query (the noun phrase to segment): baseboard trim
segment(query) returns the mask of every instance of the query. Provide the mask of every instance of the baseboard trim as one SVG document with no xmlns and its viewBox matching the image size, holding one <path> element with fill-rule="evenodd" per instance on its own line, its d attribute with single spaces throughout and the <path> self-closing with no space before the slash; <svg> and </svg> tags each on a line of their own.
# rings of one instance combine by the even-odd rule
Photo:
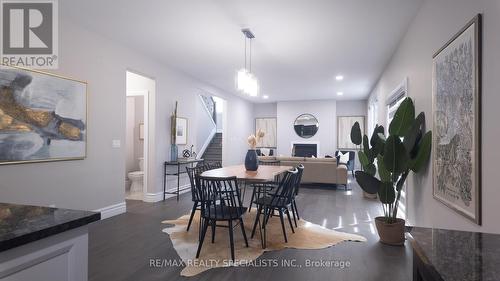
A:
<svg viewBox="0 0 500 281">
<path fill-rule="evenodd" d="M 126 212 L 126 204 L 125 202 L 121 202 L 121 203 L 116 204 L 105 207 L 100 209 L 94 210 L 94 212 L 100 212 L 101 214 L 101 220 L 109 218 L 117 215 L 122 214 Z"/>
<path fill-rule="evenodd" d="M 159 202 L 163 200 L 163 192 L 159 192 L 155 193 L 146 193 L 144 196 L 144 202 L 152 203 Z M 187 193 L 185 192 L 190 192 L 190 189 L 186 189 L 190 185 L 183 185 L 185 186 L 180 186 L 180 189 L 184 189 L 186 190 L 181 191 L 180 194 Z M 166 194 L 165 198 L 168 199 L 176 196 L 175 194 Z M 167 190 L 168 193 L 171 190 Z M 173 188 L 172 191 L 174 191 Z"/>
<path fill-rule="evenodd" d="M 161 201 L 163 199 L 162 194 L 162 192 L 157 192 L 159 193 L 148 193 L 144 194 L 144 198 L 143 201 L 145 202 L 152 203 Z"/>
</svg>

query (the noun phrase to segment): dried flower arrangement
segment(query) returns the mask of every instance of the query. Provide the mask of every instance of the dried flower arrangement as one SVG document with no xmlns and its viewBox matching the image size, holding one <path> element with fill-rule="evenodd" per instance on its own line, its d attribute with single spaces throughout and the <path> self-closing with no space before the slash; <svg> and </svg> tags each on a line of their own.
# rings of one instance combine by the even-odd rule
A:
<svg viewBox="0 0 500 281">
<path fill-rule="evenodd" d="M 257 145 L 260 141 L 265 135 L 264 131 L 258 130 L 256 134 L 257 135 L 253 135 L 253 134 L 248 137 L 247 141 L 251 149 L 255 149 Z"/>
</svg>

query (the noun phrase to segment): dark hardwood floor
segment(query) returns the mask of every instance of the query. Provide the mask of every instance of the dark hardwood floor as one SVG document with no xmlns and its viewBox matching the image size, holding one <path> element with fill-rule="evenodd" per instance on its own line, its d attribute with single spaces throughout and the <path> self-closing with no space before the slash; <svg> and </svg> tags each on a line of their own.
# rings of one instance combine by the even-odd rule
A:
<svg viewBox="0 0 500 281">
<path fill-rule="evenodd" d="M 158 280 L 291 280 L 373 280 L 396 281 L 410 280 L 411 272 L 411 248 L 408 241 L 405 247 L 395 247 L 379 244 L 373 218 L 381 214 L 381 207 L 378 200 L 364 199 L 355 181 L 351 180 L 352 191 L 336 190 L 329 187 L 315 187 L 309 186 L 301 188 L 298 200 L 298 206 L 302 219 L 340 231 L 360 234 L 367 238 L 368 242 L 345 242 L 323 250 L 298 250 L 290 249 L 266 253 L 259 259 L 277 259 L 280 263 L 284 259 L 294 259 L 301 268 L 271 267 L 252 267 L 248 268 L 238 267 L 213 269 L 189 278 L 179 276 L 182 267 L 166 267 L 158 268 L 150 267 L 150 259 L 180 260 L 167 235 L 161 231 L 166 226 L 161 224 L 162 220 L 176 218 L 189 212 L 192 205 L 190 194 L 184 193 L 178 203 L 174 198 L 158 203 L 144 203 L 140 201 L 127 201 L 127 213 L 91 225 L 89 237 L 89 280 L 94 281 L 126 280 L 135 281 Z M 343 268 L 325 267 L 305 267 L 306 259 L 317 261 L 339 260 L 350 263 Z"/>
</svg>

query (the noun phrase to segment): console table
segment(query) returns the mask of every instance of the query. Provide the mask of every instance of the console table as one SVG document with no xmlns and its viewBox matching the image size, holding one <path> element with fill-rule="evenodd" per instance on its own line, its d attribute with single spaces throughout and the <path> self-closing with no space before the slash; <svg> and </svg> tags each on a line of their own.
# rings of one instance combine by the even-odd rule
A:
<svg viewBox="0 0 500 281">
<path fill-rule="evenodd" d="M 179 200 L 179 196 L 180 192 L 185 190 L 189 188 L 186 188 L 180 189 L 180 175 L 186 173 L 187 173 L 185 169 L 181 169 L 181 166 L 185 165 L 189 165 L 192 167 L 196 164 L 202 162 L 204 162 L 204 159 L 199 159 L 189 158 L 187 159 L 180 159 L 176 161 L 165 161 L 164 164 L 164 168 L 163 191 L 163 201 L 165 200 L 166 194 L 176 194 L 177 200 L 178 202 Z M 166 191 L 167 183 L 167 177 L 170 176 L 177 176 L 177 187 L 176 191 L 172 192 L 168 192 Z M 176 171 L 172 173 L 168 173 L 167 169 L 169 166 L 173 166 L 176 167 Z"/>
<path fill-rule="evenodd" d="M 500 273 L 500 235 L 471 232 L 415 227 L 411 227 L 406 235 L 411 242 L 413 250 L 413 281 L 432 281 L 436 280 L 451 281 L 475 281 L 498 280 Z"/>
</svg>

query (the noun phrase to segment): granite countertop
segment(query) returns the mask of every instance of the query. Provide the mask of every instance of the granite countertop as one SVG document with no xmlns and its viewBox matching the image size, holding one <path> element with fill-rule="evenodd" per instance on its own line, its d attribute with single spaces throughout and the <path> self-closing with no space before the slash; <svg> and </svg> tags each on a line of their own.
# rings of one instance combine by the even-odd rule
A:
<svg viewBox="0 0 500 281">
<path fill-rule="evenodd" d="M 408 237 L 411 241 L 414 251 L 428 267 L 442 279 L 446 281 L 461 281 L 498 280 L 500 273 L 500 235 L 471 232 L 438 229 L 414 227 L 408 232 Z"/>
<path fill-rule="evenodd" d="M 94 222 L 100 220 L 100 213 L 93 212 L 44 207 L 21 205 L 14 204 L 0 203 L 0 252 L 7 250 L 32 242 Z"/>
</svg>

